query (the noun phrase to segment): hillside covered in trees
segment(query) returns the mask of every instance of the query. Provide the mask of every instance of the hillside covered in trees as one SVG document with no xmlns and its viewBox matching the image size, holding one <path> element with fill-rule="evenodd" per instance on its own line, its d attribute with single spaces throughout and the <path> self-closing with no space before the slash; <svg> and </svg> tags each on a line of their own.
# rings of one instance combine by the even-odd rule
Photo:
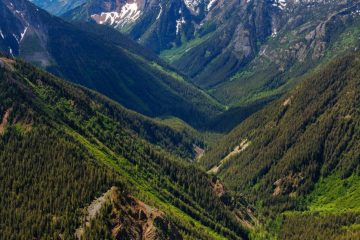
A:
<svg viewBox="0 0 360 240">
<path fill-rule="evenodd" d="M 177 131 L 141 115 L 125 109 L 118 104 L 97 93 L 61 80 L 26 63 L 6 58 L 0 58 L 0 120 L 0 158 L 1 184 L 0 231 L 3 239 L 75 239 L 75 229 L 81 225 L 83 210 L 94 200 L 112 187 L 119 188 L 120 199 L 124 199 L 123 204 L 129 201 L 128 195 L 166 214 L 164 222 L 177 229 L 179 239 L 247 239 L 247 230 L 241 223 L 252 219 L 247 214 L 247 203 L 241 198 L 234 198 L 229 195 L 219 195 L 213 189 L 214 181 L 204 172 L 191 165 L 194 155 L 194 146 L 204 144 L 185 131 Z M 107 236 L 111 237 L 112 225 L 96 220 L 87 233 L 87 239 L 103 239 Z M 127 209 L 119 205 L 116 210 Z M 103 211 L 106 217 L 107 207 Z"/>
<path fill-rule="evenodd" d="M 359 237 L 359 202 L 360 192 L 359 188 L 360 146 L 360 56 L 358 52 L 336 60 L 306 77 L 299 85 L 285 96 L 249 118 L 223 138 L 201 161 L 210 173 L 218 175 L 233 191 L 242 191 L 265 217 L 278 217 L 270 228 L 274 231 L 278 230 L 281 239 L 355 239 Z"/>
<path fill-rule="evenodd" d="M 219 240 L 357 240 L 360 236 L 360 0 L 105 0 L 0 0 L 0 240 Z"/>
</svg>

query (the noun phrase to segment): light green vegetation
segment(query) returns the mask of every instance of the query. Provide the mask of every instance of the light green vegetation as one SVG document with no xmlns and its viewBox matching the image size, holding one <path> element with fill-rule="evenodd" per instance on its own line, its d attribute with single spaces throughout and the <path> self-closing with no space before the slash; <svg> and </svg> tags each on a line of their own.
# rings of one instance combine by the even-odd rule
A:
<svg viewBox="0 0 360 240">
<path fill-rule="evenodd" d="M 197 37 L 189 41 L 183 41 L 181 45 L 178 47 L 174 47 L 170 49 L 166 50 L 164 50 L 160 53 L 160 57 L 167 61 L 171 63 L 175 61 L 180 59 L 183 55 L 185 53 L 189 51 L 193 48 L 200 45 L 210 38 L 213 34 L 214 33 L 209 33 L 201 37 Z"/>
</svg>

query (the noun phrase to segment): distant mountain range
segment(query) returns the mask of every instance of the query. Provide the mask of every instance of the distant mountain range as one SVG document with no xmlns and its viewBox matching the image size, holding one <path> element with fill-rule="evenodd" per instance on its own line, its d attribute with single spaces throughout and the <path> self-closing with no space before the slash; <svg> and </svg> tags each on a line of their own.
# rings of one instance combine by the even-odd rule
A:
<svg viewBox="0 0 360 240">
<path fill-rule="evenodd" d="M 313 67 L 341 52 L 354 50 L 358 43 L 358 33 L 360 6 L 357 0 L 334 1 L 330 0 L 293 0 L 281 1 L 277 0 L 225 1 L 218 0 L 186 1 L 182 0 L 168 1 L 156 0 L 106 1 L 91 0 L 62 14 L 66 20 L 87 20 L 110 26 L 129 35 L 133 39 L 157 52 L 176 68 L 190 77 L 195 84 L 206 89 L 223 104 L 234 106 L 245 105 L 261 100 L 274 98 L 291 88 L 294 79 Z"/>
<path fill-rule="evenodd" d="M 0 22 L 1 35 L 0 40 L 0 49 L 11 56 L 19 56 L 46 69 L 55 74 L 71 81 L 98 91 L 119 102 L 127 107 L 147 115 L 156 117 L 175 116 L 180 118 L 193 125 L 201 126 L 208 117 L 215 116 L 223 111 L 224 107 L 204 92 L 188 82 L 185 77 L 175 71 L 162 61 L 154 54 L 140 46 L 118 32 L 103 26 L 73 25 L 52 16 L 25 0 L 17 1 L 4 0 L 0 2 L 2 10 L 0 17 L 7 20 Z"/>
<path fill-rule="evenodd" d="M 294 240 L 299 239 L 360 239 L 360 0 L 81 0 L 0 0 L 0 192 L 0 239 L 119 239 L 173 240 L 264 239 Z"/>
</svg>

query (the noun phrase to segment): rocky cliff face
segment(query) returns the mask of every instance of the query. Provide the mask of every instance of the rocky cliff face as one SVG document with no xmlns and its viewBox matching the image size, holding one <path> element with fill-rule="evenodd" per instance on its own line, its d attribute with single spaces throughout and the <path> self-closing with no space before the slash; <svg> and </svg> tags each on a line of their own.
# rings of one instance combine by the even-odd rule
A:
<svg viewBox="0 0 360 240">
<path fill-rule="evenodd" d="M 76 230 L 75 235 L 77 239 L 86 239 L 87 234 L 95 228 L 96 220 L 99 219 L 106 219 L 107 221 L 100 220 L 104 225 L 106 221 L 111 224 L 106 225 L 104 230 L 115 239 L 129 239 L 164 240 L 181 240 L 183 239 L 176 226 L 172 222 L 167 219 L 165 214 L 158 209 L 150 206 L 130 195 L 121 191 L 117 187 L 113 187 L 102 196 L 92 202 L 85 210 L 84 220 L 81 227 Z"/>
<path fill-rule="evenodd" d="M 186 101 L 203 96 L 204 101 L 208 102 L 221 112 L 223 107 L 206 94 L 195 87 L 174 71 L 154 54 L 132 40 L 115 30 L 95 24 L 72 24 L 49 14 L 26 0 L 0 0 L 0 6 L 3 10 L 0 14 L 0 18 L 5 20 L 0 22 L 0 51 L 10 56 L 20 57 L 28 61 L 44 68 L 56 75 L 98 91 L 129 108 L 149 116 L 157 116 L 159 110 L 160 114 L 170 115 L 174 112 L 181 114 L 186 117 L 197 115 L 186 111 L 197 111 L 205 105 L 194 100 L 194 107 L 189 107 L 189 104 L 177 104 L 181 101 Z M 203 115 L 204 119 L 212 110 L 205 110 Z M 183 110 L 174 110 L 183 105 Z"/>
<path fill-rule="evenodd" d="M 111 231 L 115 239 L 137 239 L 160 240 L 179 240 L 183 239 L 175 225 L 168 220 L 163 212 L 144 203 L 128 195 L 124 200 L 123 205 L 119 204 L 120 203 L 114 205 L 116 214 L 111 217 L 114 224 Z"/>
<path fill-rule="evenodd" d="M 330 41 L 331 36 L 336 36 L 340 33 L 333 31 L 347 28 L 351 21 L 357 16 L 360 9 L 357 5 L 358 0 L 344 0 L 340 1 L 328 0 L 205 0 L 175 0 L 171 1 L 157 0 L 89 0 L 83 5 L 66 13 L 64 17 L 71 20 L 87 20 L 111 26 L 130 35 L 135 40 L 161 54 L 177 68 L 191 77 L 196 84 L 204 88 L 216 89 L 214 95 L 220 99 L 229 89 L 226 82 L 251 64 L 259 65 L 258 60 L 275 62 L 279 71 L 270 71 L 280 73 L 289 70 L 288 65 L 297 62 L 304 62 L 309 59 L 316 61 L 324 56 Z M 267 74 L 272 76 L 264 81 L 270 81 L 270 86 L 275 75 Z M 239 100 L 239 91 L 233 96 Z"/>
<path fill-rule="evenodd" d="M 327 38 L 326 33 L 331 27 L 333 19 L 338 15 L 343 15 L 349 7 L 354 14 L 359 9 L 353 5 L 358 2 L 353 0 L 334 1 L 330 0 L 227 0 L 177 0 L 173 1 L 151 0 L 105 1 L 91 0 L 84 5 L 64 15 L 69 19 L 85 19 L 112 26 L 118 30 L 126 32 L 134 39 L 158 52 L 170 49 L 175 51 L 165 51 L 164 55 L 180 70 L 192 77 L 197 84 L 206 88 L 213 88 L 222 83 L 253 61 L 256 56 L 271 55 L 279 61 L 279 52 L 273 52 L 275 47 L 266 45 L 271 39 L 278 39 L 281 34 L 286 39 L 280 39 L 280 47 L 290 44 L 293 51 L 282 58 L 293 58 L 297 61 L 304 61 L 310 53 L 312 59 L 320 59 L 324 54 Z M 302 37 L 301 41 L 289 43 L 290 36 Z M 193 64 L 194 60 L 198 64 Z"/>
<path fill-rule="evenodd" d="M 270 56 L 270 61 L 279 62 L 279 51 L 285 52 L 289 49 L 295 51 L 291 53 L 295 59 L 284 56 L 285 64 L 289 64 L 293 61 L 305 61 L 308 56 L 312 59 L 318 60 L 324 55 L 331 38 L 339 35 L 339 31 L 346 29 L 357 17 L 357 11 L 359 10 L 358 1 L 254 1 L 233 1 L 219 2 L 215 8 L 202 22 L 195 35 L 196 41 L 182 52 L 171 53 L 169 59 L 181 70 L 191 76 L 198 85 L 207 88 L 218 88 L 220 84 L 232 77 L 235 73 L 243 69 L 260 56 Z M 203 30 L 207 27 L 212 25 L 212 30 Z M 280 69 L 287 70 L 285 66 L 279 66 Z M 194 67 L 193 60 L 198 63 Z"/>
<path fill-rule="evenodd" d="M 88 20 L 95 21 L 100 24 L 105 24 L 113 27 L 121 31 L 128 32 L 133 38 L 138 40 L 158 52 L 172 47 L 181 44 L 182 38 L 189 40 L 193 38 L 197 28 L 201 25 L 202 22 L 216 6 L 218 2 L 217 0 L 176 0 L 172 1 L 156 0 L 111 0 L 107 1 L 89 0 L 86 4 L 64 14 L 64 17 L 71 20 Z"/>
<path fill-rule="evenodd" d="M 159 0 L 88 0 L 86 3 L 66 13 L 64 17 L 71 20 L 86 20 L 113 27 L 128 34 L 132 38 L 157 52 L 179 70 L 189 76 L 196 85 L 211 91 L 212 95 L 225 104 L 234 106 L 271 99 L 283 93 L 290 81 L 310 70 L 324 59 L 355 48 L 359 39 L 357 31 L 360 21 L 360 9 L 359 0 L 254 0 L 175 0 L 171 1 Z"/>
<path fill-rule="evenodd" d="M 27 60 L 38 63 L 43 66 L 48 66 L 52 60 L 46 49 L 47 41 L 47 27 L 42 20 L 42 17 L 47 14 L 25 1 L 20 0 L 16 1 L 5 0 L 0 2 L 1 16 L 3 20 L 0 23 L 0 48 L 3 53 L 13 56 L 22 55 Z"/>
<path fill-rule="evenodd" d="M 213 94 L 220 100 L 229 104 L 231 103 L 247 101 L 255 95 L 275 95 L 284 91 L 293 80 L 314 68 L 318 64 L 335 56 L 356 49 L 359 43 L 360 6 L 359 1 L 311 1 L 297 2 L 290 2 L 282 9 L 278 8 L 278 14 L 273 25 L 271 27 L 271 33 L 264 42 L 259 45 L 250 61 L 238 69 L 236 74 L 231 77 L 231 81 L 225 81 L 215 84 L 216 88 Z M 199 82 L 207 82 L 200 77 Z M 184 57 L 179 60 L 184 62 Z"/>
</svg>

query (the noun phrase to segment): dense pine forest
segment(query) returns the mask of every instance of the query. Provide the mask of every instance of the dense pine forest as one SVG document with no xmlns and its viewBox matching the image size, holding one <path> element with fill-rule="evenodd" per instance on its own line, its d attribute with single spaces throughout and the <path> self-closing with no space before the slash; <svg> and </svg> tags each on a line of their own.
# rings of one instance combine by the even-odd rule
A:
<svg viewBox="0 0 360 240">
<path fill-rule="evenodd" d="M 360 240 L 360 0 L 170 0 L 0 0 L 0 192 L 0 240 L 264 240 Z"/>
<path fill-rule="evenodd" d="M 148 220 L 154 221 L 155 233 L 165 239 L 227 239 L 272 238 L 277 236 L 281 239 L 320 238 L 356 239 L 359 233 L 357 226 L 360 218 L 358 204 L 359 150 L 359 57 L 357 53 L 333 61 L 322 69 L 306 77 L 299 86 L 282 98 L 246 120 L 215 145 L 209 145 L 190 128 L 176 128 L 125 109 L 118 104 L 95 92 L 59 79 L 20 60 L 1 57 L 1 138 L 1 189 L 4 194 L 1 200 L 1 230 L 3 239 L 75 239 L 75 230 L 83 224 L 84 211 L 91 202 L 114 186 L 118 189 L 118 202 L 108 202 L 86 228 L 82 236 L 86 239 L 112 238 L 113 225 L 122 218 L 120 213 L 135 211 L 131 207 L 135 198 L 157 208 L 164 216 Z M 200 160 L 200 166 L 194 165 L 195 148 L 210 148 Z M 136 229 L 130 228 L 121 230 L 132 236 L 139 234 Z M 129 217 L 127 227 L 135 220 Z M 208 174 L 201 170 L 201 166 L 208 170 Z M 229 187 L 229 192 L 220 182 Z"/>
<path fill-rule="evenodd" d="M 321 239 L 343 237 L 338 239 L 356 239 L 359 233 L 357 226 L 359 219 L 359 198 L 360 194 L 356 180 L 359 176 L 360 147 L 359 143 L 360 133 L 359 123 L 360 90 L 359 54 L 357 53 L 332 62 L 320 70 L 306 77 L 299 86 L 282 98 L 246 120 L 221 140 L 201 161 L 204 166 L 223 180 L 225 184 L 235 191 L 242 191 L 251 202 L 256 203 L 259 212 L 266 216 L 272 217 L 279 216 L 273 224 L 278 224 L 281 239 Z"/>
<path fill-rule="evenodd" d="M 9 239 L 26 239 L 33 238 L 46 239 L 61 235 L 66 239 L 74 237 L 74 228 L 80 224 L 81 209 L 112 186 L 129 191 L 135 196 L 150 204 L 163 210 L 179 229 L 180 233 L 190 239 L 202 239 L 217 238 L 221 236 L 237 239 L 246 238 L 246 230 L 240 225 L 233 212 L 235 204 L 247 208 L 241 203 L 225 201 L 214 193 L 209 176 L 192 165 L 194 144 L 204 144 L 186 132 L 179 132 L 128 110 L 96 93 L 60 80 L 23 62 L 2 58 L 1 80 L 2 118 L 3 129 L 1 138 L 2 160 L 2 191 L 7 193 L 1 200 L 4 207 L 1 211 L 2 226 L 1 232 Z"/>
</svg>

